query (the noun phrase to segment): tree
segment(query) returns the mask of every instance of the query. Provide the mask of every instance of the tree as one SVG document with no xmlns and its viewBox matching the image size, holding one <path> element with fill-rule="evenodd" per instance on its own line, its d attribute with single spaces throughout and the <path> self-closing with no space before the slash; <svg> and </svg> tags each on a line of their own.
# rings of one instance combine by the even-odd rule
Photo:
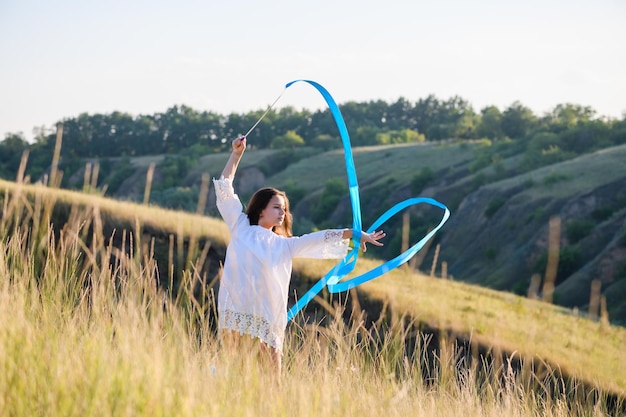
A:
<svg viewBox="0 0 626 417">
<path fill-rule="evenodd" d="M 452 125 L 446 124 L 438 123 L 436 124 L 431 124 L 427 132 L 427 137 L 431 140 L 440 140 L 453 137 L 452 130 L 453 132 Z"/>
<path fill-rule="evenodd" d="M 502 113 L 502 129 L 505 135 L 515 139 L 524 137 L 534 128 L 537 122 L 537 118 L 530 109 L 524 106 L 519 102 L 516 101 Z"/>
<path fill-rule="evenodd" d="M 376 145 L 376 140 L 377 134 L 381 132 L 380 128 L 369 126 L 358 126 L 354 132 L 351 132 L 351 141 L 353 146 L 361 146 Z"/>
<path fill-rule="evenodd" d="M 476 129 L 476 133 L 479 138 L 483 137 L 495 140 L 503 139 L 504 135 L 502 128 L 502 114 L 498 108 L 494 106 L 489 106 L 481 109 L 481 116 Z"/>
<path fill-rule="evenodd" d="M 286 133 L 273 139 L 270 147 L 273 149 L 281 149 L 290 148 L 292 149 L 296 147 L 304 146 L 305 142 L 303 138 L 294 131 L 292 129 Z"/>
<path fill-rule="evenodd" d="M 417 125 L 413 111 L 413 105 L 407 100 L 401 97 L 394 103 L 388 106 L 386 111 L 383 115 L 383 124 L 387 129 L 394 130 L 403 129 L 401 128 L 417 129 Z"/>
<path fill-rule="evenodd" d="M 22 133 L 9 133 L 1 143 L 0 141 L 0 176 L 7 178 L 15 178 L 21 162 L 21 158 L 24 151 L 29 148 L 29 144 L 23 136 Z"/>
<path fill-rule="evenodd" d="M 383 115 L 377 115 L 376 117 L 372 117 L 367 111 L 367 105 L 351 101 L 341 105 L 341 112 L 347 126 L 354 126 L 381 127 L 382 123 L 381 119 Z"/>
<path fill-rule="evenodd" d="M 626 143 L 626 112 L 624 118 L 620 121 L 614 121 L 611 125 L 611 129 L 610 140 L 613 145 L 618 145 Z"/>
<path fill-rule="evenodd" d="M 612 142 L 610 136 L 611 132 L 609 126 L 598 120 L 594 120 L 585 122 L 579 121 L 576 125 L 564 130 L 558 134 L 562 141 L 564 149 L 571 150 L 577 154 L 581 154 L 590 150 L 605 148 L 611 146 Z"/>
<path fill-rule="evenodd" d="M 12 156 L 17 155 L 21 156 L 22 152 L 29 147 L 29 144 L 24 137 L 22 133 L 9 133 L 5 135 L 5 139 L 0 143 L 0 161 L 3 162 L 9 160 Z"/>
<path fill-rule="evenodd" d="M 463 138 L 467 139 L 472 137 L 475 129 L 476 114 L 469 102 L 458 96 L 454 96 L 441 104 L 437 117 L 440 124 L 447 125 L 448 137 Z"/>
<path fill-rule="evenodd" d="M 453 129 L 453 137 L 457 138 L 466 139 L 470 139 L 475 137 L 475 133 L 478 120 L 477 116 L 472 109 L 468 109 L 457 119 Z"/>
<path fill-rule="evenodd" d="M 412 123 L 409 127 L 418 131 L 421 132 L 428 132 L 433 124 L 438 123 L 439 110 L 441 106 L 440 101 L 435 96 L 431 94 L 427 98 L 418 100 L 413 107 L 410 114 L 409 119 Z M 427 136 L 430 140 L 431 136 L 427 133 Z"/>
<path fill-rule="evenodd" d="M 589 122 L 595 115 L 595 110 L 588 106 L 582 106 L 569 103 L 556 105 L 551 114 L 551 124 L 561 130 L 574 127 L 578 124 Z"/>
<path fill-rule="evenodd" d="M 528 168 L 534 168 L 558 162 L 572 158 L 575 154 L 566 150 L 563 145 L 561 138 L 556 134 L 548 132 L 538 132 L 532 136 L 528 143 L 527 149 L 524 155 L 524 162 Z"/>
<path fill-rule="evenodd" d="M 415 108 L 423 113 L 416 115 L 417 123 L 417 130 L 426 132 L 429 140 L 438 140 L 452 138 L 461 138 L 468 139 L 474 137 L 477 120 L 476 114 L 470 104 L 465 100 L 458 96 L 453 97 L 444 102 L 438 100 L 431 96 L 425 100 L 421 100 L 417 103 Z"/>
</svg>

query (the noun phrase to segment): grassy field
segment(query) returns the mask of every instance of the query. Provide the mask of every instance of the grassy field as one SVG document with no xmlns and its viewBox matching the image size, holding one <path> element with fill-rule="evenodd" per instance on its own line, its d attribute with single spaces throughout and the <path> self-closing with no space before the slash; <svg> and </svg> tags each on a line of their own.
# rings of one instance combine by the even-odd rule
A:
<svg viewBox="0 0 626 417">
<path fill-rule="evenodd" d="M 155 260 L 149 257 L 130 257 L 108 244 L 108 236 L 95 234 L 85 242 L 83 230 L 91 225 L 122 219 L 129 224 L 153 225 L 183 234 L 205 234 L 221 245 L 228 239 L 226 229 L 219 220 L 109 200 L 95 196 L 0 181 L 4 197 L 0 230 L 0 393 L 0 416 L 153 416 L 256 415 L 517 416 L 610 416 L 610 393 L 626 393 L 626 371 L 623 366 L 626 331 L 620 327 L 588 321 L 553 306 L 468 285 L 397 271 L 362 286 L 362 295 L 381 300 L 398 316 L 470 336 L 484 345 L 513 352 L 525 360 L 546 360 L 593 387 L 592 393 L 568 389 L 554 393 L 542 389 L 541 381 L 550 378 L 558 384 L 558 371 L 543 376 L 516 373 L 507 363 L 461 366 L 453 346 L 442 344 L 434 363 L 424 360 L 424 335 L 408 332 L 400 320 L 367 332 L 358 321 L 348 324 L 336 318 L 329 327 L 296 324 L 290 327 L 283 374 L 279 382 L 272 378 L 250 351 L 226 352 L 221 349 L 210 325 L 211 306 L 198 303 L 192 295 L 193 270 L 185 272 L 180 294 L 173 300 L 156 285 Z M 62 200 L 78 208 L 69 224 L 52 226 L 46 221 L 49 208 Z M 303 276 L 321 276 L 329 266 L 326 262 L 298 262 L 296 267 Z M 409 355 L 404 347 L 410 340 L 417 343 L 418 349 Z M 377 261 L 363 259 L 357 268 L 368 269 Z"/>
</svg>

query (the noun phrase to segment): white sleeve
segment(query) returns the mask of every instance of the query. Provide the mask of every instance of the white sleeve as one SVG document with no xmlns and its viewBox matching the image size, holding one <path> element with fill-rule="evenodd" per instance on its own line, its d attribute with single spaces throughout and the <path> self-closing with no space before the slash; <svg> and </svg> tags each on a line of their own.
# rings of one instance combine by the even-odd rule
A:
<svg viewBox="0 0 626 417">
<path fill-rule="evenodd" d="M 221 177 L 219 180 L 213 179 L 216 196 L 216 203 L 220 213 L 230 230 L 233 230 L 239 217 L 242 213 L 243 207 L 237 194 L 235 194 L 231 179 Z"/>
<path fill-rule="evenodd" d="M 343 229 L 330 230 L 315 232 L 298 237 L 294 237 L 290 238 L 293 257 L 313 258 L 324 259 L 339 259 L 345 257 L 350 249 L 350 239 L 343 239 Z"/>
</svg>

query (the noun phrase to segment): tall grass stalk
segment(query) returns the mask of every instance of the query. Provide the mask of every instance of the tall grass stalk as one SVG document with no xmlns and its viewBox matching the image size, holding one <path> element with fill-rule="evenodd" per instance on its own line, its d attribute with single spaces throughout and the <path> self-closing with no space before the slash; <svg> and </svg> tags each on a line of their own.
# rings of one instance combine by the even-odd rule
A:
<svg viewBox="0 0 626 417">
<path fill-rule="evenodd" d="M 135 246 L 142 252 L 126 254 L 113 246 L 109 237 L 103 235 L 98 207 L 72 210 L 71 220 L 58 231 L 48 224 L 40 224 L 37 240 L 32 233 L 33 218 L 46 218 L 29 212 L 34 207 L 19 200 L 5 205 L 1 221 L 0 260 L 0 416 L 331 416 L 373 415 L 398 416 L 607 416 L 603 395 L 578 399 L 564 393 L 554 396 L 530 387 L 527 379 L 512 371 L 510 364 L 464 363 L 453 342 L 442 339 L 434 361 L 429 359 L 429 339 L 400 318 L 366 329 L 358 319 L 347 325 L 339 315 L 326 326 L 293 324 L 289 330 L 281 382 L 274 381 L 251 352 L 229 352 L 221 349 L 210 323 L 213 311 L 193 296 L 199 277 L 194 276 L 193 268 L 186 272 L 177 298 L 173 299 L 160 288 L 154 259 L 144 245 Z"/>
</svg>

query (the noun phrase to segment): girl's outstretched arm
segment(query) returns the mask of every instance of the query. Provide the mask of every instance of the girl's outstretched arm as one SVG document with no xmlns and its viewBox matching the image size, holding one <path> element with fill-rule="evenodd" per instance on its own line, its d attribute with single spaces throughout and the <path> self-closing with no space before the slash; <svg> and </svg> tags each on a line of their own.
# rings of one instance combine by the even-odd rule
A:
<svg viewBox="0 0 626 417">
<path fill-rule="evenodd" d="M 232 152 L 222 172 L 222 178 L 227 179 L 233 180 L 240 161 L 243 154 L 246 148 L 246 137 L 240 137 L 233 140 L 232 143 Z"/>
</svg>

